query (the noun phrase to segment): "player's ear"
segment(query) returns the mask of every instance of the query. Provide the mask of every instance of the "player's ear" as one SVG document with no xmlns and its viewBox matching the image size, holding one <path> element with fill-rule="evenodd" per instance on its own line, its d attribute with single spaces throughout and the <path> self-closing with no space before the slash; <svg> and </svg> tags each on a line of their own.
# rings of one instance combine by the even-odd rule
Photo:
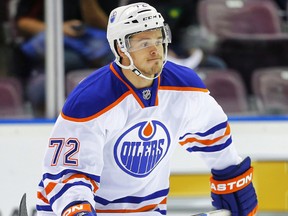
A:
<svg viewBox="0 0 288 216">
<path fill-rule="evenodd" d="M 126 54 L 122 51 L 118 45 L 116 45 L 117 52 L 121 58 L 127 58 Z"/>
</svg>

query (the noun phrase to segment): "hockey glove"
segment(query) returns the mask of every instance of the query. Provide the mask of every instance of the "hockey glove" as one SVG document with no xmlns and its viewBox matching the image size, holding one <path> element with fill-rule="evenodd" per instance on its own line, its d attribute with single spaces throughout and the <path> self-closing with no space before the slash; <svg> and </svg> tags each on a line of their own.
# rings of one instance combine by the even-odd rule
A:
<svg viewBox="0 0 288 216">
<path fill-rule="evenodd" d="M 71 203 L 63 210 L 62 215 L 63 216 L 97 216 L 97 215 L 94 209 L 89 202 L 85 201 L 76 201 Z"/>
<path fill-rule="evenodd" d="M 256 193 L 252 183 L 253 169 L 251 166 L 251 161 L 249 156 L 240 163 L 241 164 L 229 166 L 228 168 L 221 170 L 216 170 L 212 169 L 212 176 L 210 180 L 211 185 L 211 189 L 212 205 L 218 209 L 226 209 L 230 210 L 233 216 L 252 216 L 256 213 L 258 204 Z"/>
</svg>

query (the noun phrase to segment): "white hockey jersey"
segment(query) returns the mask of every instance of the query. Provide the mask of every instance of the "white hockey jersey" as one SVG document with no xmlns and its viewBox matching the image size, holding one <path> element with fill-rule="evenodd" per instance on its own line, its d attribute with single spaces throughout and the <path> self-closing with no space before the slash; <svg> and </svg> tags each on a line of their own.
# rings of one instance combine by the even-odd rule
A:
<svg viewBox="0 0 288 216">
<path fill-rule="evenodd" d="M 101 68 L 90 75 L 79 84 L 68 97 L 63 109 L 56 122 L 51 134 L 44 160 L 44 172 L 39 187 L 37 209 L 38 215 L 60 215 L 65 207 L 70 203 L 77 200 L 87 200 L 95 207 L 97 213 L 124 213 L 151 212 L 166 216 L 166 202 L 169 189 L 170 159 L 176 146 L 183 146 L 193 158 L 193 152 L 198 152 L 203 158 L 209 168 L 222 169 L 233 164 L 238 164 L 241 160 L 232 144 L 231 134 L 227 118 L 222 109 L 210 95 L 204 84 L 193 70 L 167 61 L 160 77 L 155 80 L 151 88 L 135 89 L 122 73 L 119 67 L 114 63 Z"/>
</svg>

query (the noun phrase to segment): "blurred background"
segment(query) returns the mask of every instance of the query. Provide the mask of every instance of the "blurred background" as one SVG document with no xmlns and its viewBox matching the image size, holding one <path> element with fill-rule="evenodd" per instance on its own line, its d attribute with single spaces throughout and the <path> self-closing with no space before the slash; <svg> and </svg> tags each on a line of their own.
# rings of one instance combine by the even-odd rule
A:
<svg viewBox="0 0 288 216">
<path fill-rule="evenodd" d="M 250 154 L 255 168 L 254 182 L 259 198 L 259 215 L 288 215 L 288 133 L 288 0 L 283 0 L 144 0 L 161 12 L 172 31 L 172 43 L 169 48 L 168 59 L 194 69 L 203 80 L 207 87 L 229 117 L 236 146 L 243 157 Z M 131 0 L 1 0 L 0 5 L 0 126 L 1 148 L 0 155 L 2 176 L 0 187 L 1 195 L 0 216 L 17 215 L 18 204 L 23 193 L 27 193 L 28 209 L 32 216 L 34 209 L 37 185 L 41 174 L 41 166 L 45 145 L 54 122 L 67 96 L 78 83 L 90 73 L 114 60 L 106 38 L 106 28 L 110 11 L 117 6 L 135 2 Z M 179 149 L 175 154 L 172 165 L 171 187 L 169 203 L 169 215 L 186 215 L 211 209 L 209 194 L 209 171 L 197 156 L 193 157 Z"/>
</svg>

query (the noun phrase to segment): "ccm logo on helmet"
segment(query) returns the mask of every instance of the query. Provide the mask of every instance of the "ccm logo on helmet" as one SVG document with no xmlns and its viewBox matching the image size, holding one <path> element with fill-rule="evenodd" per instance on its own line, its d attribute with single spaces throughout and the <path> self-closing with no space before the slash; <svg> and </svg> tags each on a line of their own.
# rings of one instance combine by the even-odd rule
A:
<svg viewBox="0 0 288 216">
<path fill-rule="evenodd" d="M 148 16 L 143 18 L 143 21 L 145 21 L 153 19 L 158 18 L 158 15 L 154 15 L 152 16 Z"/>
<path fill-rule="evenodd" d="M 224 181 L 218 181 L 214 180 L 211 176 L 210 183 L 211 181 L 211 189 L 213 193 L 218 194 L 226 194 L 235 192 L 244 188 L 252 182 L 253 174 L 253 169 L 252 167 L 243 174 L 235 178 Z"/>
</svg>

